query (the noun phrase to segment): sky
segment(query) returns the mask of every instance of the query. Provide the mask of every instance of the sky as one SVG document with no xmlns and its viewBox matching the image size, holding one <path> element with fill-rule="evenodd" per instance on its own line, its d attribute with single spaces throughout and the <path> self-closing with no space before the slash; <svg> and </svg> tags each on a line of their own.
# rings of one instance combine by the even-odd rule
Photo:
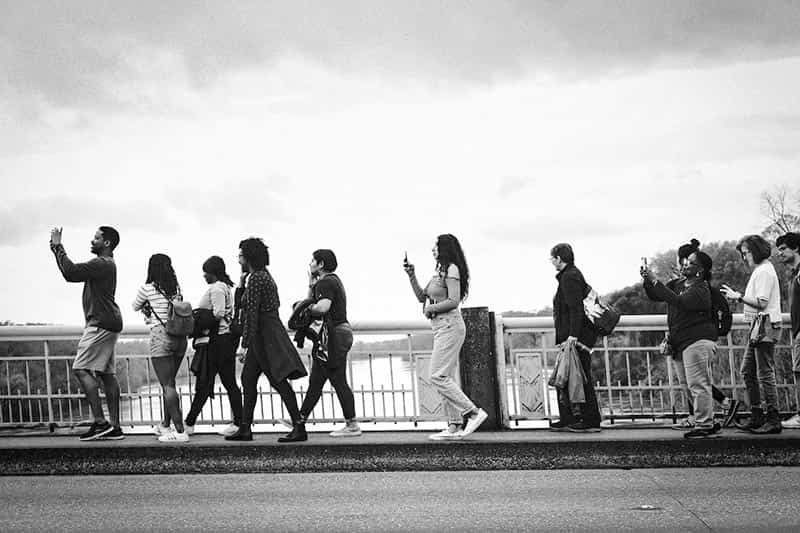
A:
<svg viewBox="0 0 800 533">
<path fill-rule="evenodd" d="M 421 318 L 401 264 L 405 251 L 424 281 L 434 270 L 430 249 L 440 233 L 454 233 L 462 243 L 472 275 L 468 306 L 487 306 L 494 311 L 541 309 L 549 304 L 557 286 L 548 251 L 557 242 L 570 242 L 588 282 L 603 294 L 637 282 L 639 261 L 696 237 L 702 242 L 734 239 L 765 228 L 759 195 L 774 186 L 800 184 L 800 3 L 769 1 L 555 1 L 123 2 L 0 2 L 0 320 L 81 325 L 80 284 L 67 284 L 59 274 L 48 245 L 50 227 L 63 226 L 66 251 L 75 262 L 90 259 L 89 242 L 98 225 L 112 225 L 119 230 L 117 299 L 127 324 L 143 323 L 130 306 L 152 253 L 170 254 L 187 300 L 197 301 L 206 288 L 200 266 L 209 255 L 221 255 L 236 279 L 238 242 L 247 236 L 261 236 L 270 247 L 272 273 L 278 284 L 284 319 L 306 290 L 306 273 L 312 250 L 329 247 L 337 253 L 351 321 Z"/>
</svg>

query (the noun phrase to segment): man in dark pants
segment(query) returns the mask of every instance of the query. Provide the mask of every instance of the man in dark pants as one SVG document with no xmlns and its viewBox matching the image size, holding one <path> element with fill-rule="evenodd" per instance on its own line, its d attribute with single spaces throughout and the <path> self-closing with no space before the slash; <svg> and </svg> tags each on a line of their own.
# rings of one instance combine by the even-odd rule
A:
<svg viewBox="0 0 800 533">
<path fill-rule="evenodd" d="M 558 288 L 553 301 L 553 313 L 557 344 L 566 343 L 576 349 L 583 370 L 588 379 L 584 386 L 585 404 L 571 403 L 565 391 L 558 391 L 559 421 L 551 424 L 551 429 L 576 432 L 595 432 L 600 430 L 601 417 L 592 380 L 591 367 L 591 356 L 587 348 L 593 347 L 597 339 L 597 333 L 584 311 L 583 301 L 590 290 L 581 272 L 574 264 L 574 255 L 571 245 L 560 242 L 551 249 L 551 261 L 557 272 Z"/>
</svg>

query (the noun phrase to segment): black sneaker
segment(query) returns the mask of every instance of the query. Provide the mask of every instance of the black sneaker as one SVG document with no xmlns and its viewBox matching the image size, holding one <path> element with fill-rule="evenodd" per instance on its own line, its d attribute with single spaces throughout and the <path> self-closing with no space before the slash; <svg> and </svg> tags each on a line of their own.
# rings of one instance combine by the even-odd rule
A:
<svg viewBox="0 0 800 533">
<path fill-rule="evenodd" d="M 717 438 L 721 436 L 721 431 L 722 429 L 720 423 L 716 423 L 710 428 L 696 428 L 684 434 L 684 438 L 689 439 L 698 439 Z"/>
<path fill-rule="evenodd" d="M 600 432 L 600 427 L 591 426 L 583 421 L 579 421 L 574 423 L 567 426 L 566 429 L 567 431 L 577 433 L 581 433 Z"/>
<path fill-rule="evenodd" d="M 569 424 L 565 419 L 561 419 L 555 422 L 550 422 L 549 429 L 552 431 L 566 431 Z"/>
<path fill-rule="evenodd" d="M 119 426 L 114 426 L 111 431 L 98 438 L 97 440 L 121 440 L 125 438 L 124 434 Z"/>
<path fill-rule="evenodd" d="M 722 425 L 723 428 L 729 427 L 733 422 L 736 416 L 740 406 L 741 402 L 735 399 L 731 399 L 729 406 L 726 413 L 724 421 Z"/>
<path fill-rule="evenodd" d="M 99 422 L 93 422 L 88 431 L 80 435 L 79 439 L 82 441 L 89 441 L 96 440 L 105 435 L 113 431 L 114 427 L 107 421 L 103 420 L 105 421 Z"/>
</svg>

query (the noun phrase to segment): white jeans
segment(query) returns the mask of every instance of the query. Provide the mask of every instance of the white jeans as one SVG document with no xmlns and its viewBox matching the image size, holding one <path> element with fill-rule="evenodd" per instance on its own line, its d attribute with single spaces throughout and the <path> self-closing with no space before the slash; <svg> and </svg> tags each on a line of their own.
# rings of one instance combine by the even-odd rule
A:
<svg viewBox="0 0 800 533">
<path fill-rule="evenodd" d="M 465 338 L 466 328 L 460 310 L 457 308 L 448 312 L 435 316 L 431 321 L 434 336 L 430 370 L 430 378 L 433 385 L 441 397 L 442 401 L 449 423 L 461 425 L 463 416 L 477 409 L 475 405 L 461 390 L 457 373 L 457 365 L 461 348 Z"/>
</svg>

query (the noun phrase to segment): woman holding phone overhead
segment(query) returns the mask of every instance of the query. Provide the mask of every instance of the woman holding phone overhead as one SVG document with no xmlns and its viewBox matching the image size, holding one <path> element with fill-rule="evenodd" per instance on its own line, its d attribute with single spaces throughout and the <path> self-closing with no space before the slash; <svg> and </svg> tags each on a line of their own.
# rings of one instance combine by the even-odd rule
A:
<svg viewBox="0 0 800 533">
<path fill-rule="evenodd" d="M 469 271 L 463 251 L 457 238 L 451 234 L 438 235 L 432 250 L 433 257 L 436 262 L 434 275 L 423 289 L 415 276 L 415 268 L 405 257 L 404 268 L 409 277 L 412 289 L 419 302 L 424 304 L 423 313 L 431 322 L 434 336 L 429 378 L 440 395 L 448 418 L 448 428 L 430 436 L 430 440 L 458 440 L 474 432 L 488 417 L 487 413 L 472 402 L 463 392 L 458 384 L 457 369 L 459 354 L 465 338 L 466 328 L 458 305 L 466 298 L 469 288 Z M 461 429 L 463 417 L 468 417 L 465 428 Z"/>
</svg>

